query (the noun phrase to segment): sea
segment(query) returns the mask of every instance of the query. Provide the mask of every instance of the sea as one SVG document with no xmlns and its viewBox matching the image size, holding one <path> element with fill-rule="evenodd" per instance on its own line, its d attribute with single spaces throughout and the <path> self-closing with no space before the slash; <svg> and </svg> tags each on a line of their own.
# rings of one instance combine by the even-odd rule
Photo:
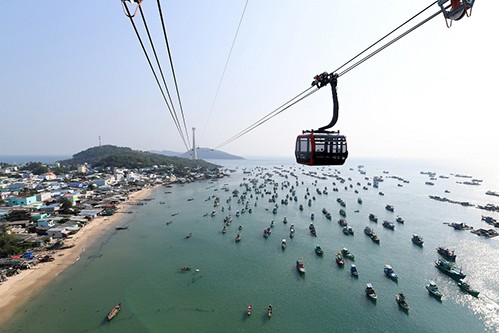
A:
<svg viewBox="0 0 499 333">
<path fill-rule="evenodd" d="M 448 225 L 453 222 L 463 222 L 475 228 L 494 228 L 481 220 L 483 214 L 499 220 L 499 213 L 478 209 L 476 205 L 499 204 L 499 197 L 484 194 L 489 190 L 499 192 L 499 173 L 485 165 L 470 167 L 452 163 L 416 160 L 380 159 L 352 159 L 341 167 L 304 167 L 291 161 L 267 160 L 249 160 L 213 161 L 224 167 L 229 176 L 221 179 L 156 187 L 142 206 L 126 205 L 122 219 L 115 226 L 129 226 L 126 230 L 109 230 L 82 254 L 80 259 L 32 297 L 17 314 L 1 327 L 2 332 L 296 332 L 499 332 L 499 238 L 482 238 L 467 230 L 457 231 Z M 455 281 L 435 268 L 438 245 L 453 249 L 457 255 L 456 264 L 466 275 L 466 281 L 481 294 L 477 297 L 461 292 Z M 345 235 L 337 222 L 340 218 L 338 197 L 345 202 L 346 219 L 355 235 Z M 345 246 L 356 256 L 342 267 L 336 265 L 335 256 Z M 430 280 L 434 280 L 444 295 L 441 302 L 432 297 L 424 287 Z M 398 307 L 394 296 L 403 292 L 410 308 L 406 313 Z M 399 276 L 398 283 L 389 279 L 383 272 L 384 264 L 390 264 Z M 366 283 L 371 283 L 379 296 L 376 303 L 365 296 Z M 381 240 L 379 246 L 362 232 L 366 226 L 373 228 Z M 119 302 L 122 309 L 112 321 L 106 321 L 107 313 Z M 470 206 L 432 200 L 430 194 L 474 205 Z M 414 233 L 423 237 L 425 244 L 421 248 L 410 241 Z M 222 233 L 224 218 L 230 214 L 233 219 L 226 233 Z M 296 260 L 302 260 L 307 273 L 300 275 L 296 268 Z M 351 277 L 350 264 L 356 264 L 360 277 Z M 396 223 L 393 231 L 381 226 L 384 220 Z M 268 238 L 263 238 L 263 229 L 275 223 Z M 317 231 L 317 238 L 310 235 L 309 226 L 312 221 Z M 313 251 L 318 244 L 325 252 L 322 258 Z M 374 188 L 372 179 L 379 175 L 384 179 Z M 291 223 L 296 227 L 295 237 L 288 237 Z M 379 217 L 378 224 L 368 219 L 371 212 Z M 332 213 L 331 221 L 322 213 L 323 208 Z M 270 319 L 266 312 L 270 303 L 274 311 Z M 405 224 L 394 222 L 397 216 L 404 217 Z M 387 204 L 394 206 L 394 213 L 384 209 Z M 246 315 L 249 303 L 253 306 L 252 315 Z M 287 239 L 287 247 L 282 251 L 281 241 Z M 473 178 L 478 185 L 463 184 Z M 243 239 L 236 243 L 235 238 L 239 232 Z M 179 270 L 183 266 L 191 267 L 190 271 Z M 427 172 L 435 173 L 433 181 Z"/>
</svg>

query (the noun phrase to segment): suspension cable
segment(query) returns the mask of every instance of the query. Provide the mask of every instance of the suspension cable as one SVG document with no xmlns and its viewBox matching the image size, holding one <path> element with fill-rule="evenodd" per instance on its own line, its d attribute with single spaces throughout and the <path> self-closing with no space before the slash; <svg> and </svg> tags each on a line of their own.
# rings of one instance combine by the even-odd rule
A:
<svg viewBox="0 0 499 333">
<path fill-rule="evenodd" d="M 140 8 L 140 12 L 141 16 L 145 29 L 147 35 L 158 67 L 168 98 L 168 99 L 170 103 L 169 106 L 167 101 L 168 108 L 170 108 L 170 105 L 173 111 L 174 121 L 178 124 L 180 124 L 177 113 L 176 112 L 175 107 L 170 94 L 160 62 L 150 33 L 144 14 L 141 7 Z"/>
<path fill-rule="evenodd" d="M 174 81 L 175 86 L 179 105 L 185 132 L 187 137 L 187 141 L 190 147 L 190 145 L 189 136 L 186 124 L 185 117 L 181 100 L 178 85 L 174 68 L 173 61 L 170 49 L 166 30 L 162 11 L 160 3 L 160 0 L 157 0 L 158 9 L 162 26 L 165 42 L 169 58 L 172 74 Z"/>
<path fill-rule="evenodd" d="M 337 73 L 340 69 L 344 67 L 364 53 L 382 41 L 402 27 L 408 23 L 427 10 L 438 2 L 438 0 L 437 0 L 425 8 L 415 15 L 413 16 L 381 38 L 359 53 L 342 65 L 335 70 L 334 69 L 333 73 Z"/>
<path fill-rule="evenodd" d="M 241 15 L 232 43 L 228 56 L 226 60 L 225 64 L 215 95 L 205 124 L 203 130 L 201 134 L 201 138 L 203 137 L 207 126 L 210 119 L 217 99 L 226 70 L 236 41 L 245 13 L 248 3 L 249 0 L 246 0 L 246 2 Z"/>
<path fill-rule="evenodd" d="M 438 15 L 442 13 L 443 9 L 440 9 L 440 10 L 433 14 L 432 15 L 416 25 L 403 33 L 382 46 L 369 54 L 346 69 L 338 74 L 338 78 L 339 77 L 345 74 L 356 67 L 372 57 L 388 47 L 410 33 L 429 21 Z"/>
<path fill-rule="evenodd" d="M 133 16 L 129 13 L 128 7 L 124 6 L 127 15 L 132 25 L 141 46 L 150 68 L 157 84 L 174 122 L 176 127 L 185 146 L 188 151 L 189 147 L 187 144 L 186 140 L 179 123 L 175 113 L 173 112 L 168 103 L 164 92 L 159 80 L 146 49 L 133 19 Z"/>
<path fill-rule="evenodd" d="M 216 147 L 214 148 L 217 149 L 228 144 L 232 142 L 251 131 L 266 122 L 289 108 L 319 90 L 319 88 L 313 86 L 308 88 L 277 108 L 256 122 Z M 316 88 L 315 89 L 309 92 L 312 88 Z"/>
<path fill-rule="evenodd" d="M 293 98 L 259 120 L 240 132 L 216 147 L 219 148 L 228 144 L 239 138 L 272 118 L 286 110 L 290 107 L 319 90 L 319 87 L 302 97 L 292 103 L 291 102 L 314 87 L 311 87 Z M 391 40 L 369 54 L 337 75 L 339 77 L 345 74 L 366 61 L 386 48 L 426 23 L 444 11 L 441 8 L 440 10 Z M 338 68 L 338 70 L 344 67 L 365 52 L 407 23 L 425 11 L 436 3 L 438 2 L 436 1 L 428 6 L 417 14 L 385 36 L 361 52 L 344 64 Z"/>
</svg>

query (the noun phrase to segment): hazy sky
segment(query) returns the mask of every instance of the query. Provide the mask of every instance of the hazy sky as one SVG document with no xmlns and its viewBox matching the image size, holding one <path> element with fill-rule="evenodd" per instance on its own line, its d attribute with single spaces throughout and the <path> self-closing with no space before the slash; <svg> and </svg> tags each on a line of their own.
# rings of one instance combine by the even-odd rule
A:
<svg viewBox="0 0 499 333">
<path fill-rule="evenodd" d="M 7 1 L 2 4 L 0 68 L 1 107 L 0 155 L 71 154 L 98 145 L 100 136 L 103 143 L 143 150 L 185 150 L 161 96 L 128 18 L 124 14 L 119 1 L 86 0 L 45 2 L 34 4 L 30 1 Z M 246 0 L 182 1 L 161 0 L 188 128 L 197 127 L 197 143 L 203 147 L 215 147 L 308 87 L 315 74 L 334 70 L 376 40 L 427 6 L 431 1 L 368 0 L 348 1 L 334 0 L 308 1 L 286 0 L 276 1 L 250 0 L 211 116 L 210 110 L 235 32 Z M 496 15 L 499 11 L 499 1 L 476 1 L 472 16 L 457 22 L 448 30 L 442 16 L 437 17 L 339 79 L 340 116 L 336 128 L 348 137 L 350 155 L 358 157 L 423 157 L 427 158 L 464 157 L 499 163 L 499 119 L 497 101 L 499 71 Z M 302 129 L 317 128 L 328 123 L 332 114 L 331 92 L 328 86 L 245 136 L 220 149 L 243 156 L 293 156 L 295 139 Z M 165 70 L 169 68 L 155 0 L 144 0 L 142 6 Z M 437 11 L 436 4 L 415 23 Z M 143 28 L 138 14 L 135 19 L 141 32 Z"/>
</svg>

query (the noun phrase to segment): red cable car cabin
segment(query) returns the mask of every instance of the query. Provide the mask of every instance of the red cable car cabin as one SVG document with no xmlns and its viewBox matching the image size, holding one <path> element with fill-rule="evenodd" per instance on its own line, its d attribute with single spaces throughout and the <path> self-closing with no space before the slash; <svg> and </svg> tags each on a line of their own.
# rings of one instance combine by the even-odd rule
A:
<svg viewBox="0 0 499 333">
<path fill-rule="evenodd" d="M 348 155 L 346 136 L 333 133 L 323 132 L 316 133 L 312 132 L 304 132 L 303 134 L 298 136 L 296 140 L 295 156 L 297 163 L 307 165 L 343 165 L 348 157 Z"/>
</svg>

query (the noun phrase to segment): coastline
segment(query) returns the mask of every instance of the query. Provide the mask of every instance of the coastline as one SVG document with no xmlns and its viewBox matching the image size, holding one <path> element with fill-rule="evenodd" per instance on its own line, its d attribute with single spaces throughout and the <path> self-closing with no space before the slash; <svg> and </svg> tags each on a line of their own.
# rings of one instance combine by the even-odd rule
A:
<svg viewBox="0 0 499 333">
<path fill-rule="evenodd" d="M 34 295 L 43 287 L 55 279 L 64 270 L 79 260 L 81 254 L 84 253 L 87 247 L 95 244 L 99 234 L 109 231 L 118 222 L 122 220 L 124 216 L 121 214 L 115 214 L 111 216 L 101 216 L 96 218 L 85 226 L 76 234 L 69 238 L 74 243 L 74 247 L 58 250 L 55 256 L 55 260 L 51 262 L 41 263 L 30 269 L 24 270 L 19 274 L 8 278 L 8 280 L 0 284 L 0 325 L 12 317 L 15 312 L 19 309 Z M 129 202 L 136 201 L 144 198 L 150 194 L 155 187 L 155 185 L 129 194 L 129 199 L 121 204 L 121 209 Z"/>
</svg>

